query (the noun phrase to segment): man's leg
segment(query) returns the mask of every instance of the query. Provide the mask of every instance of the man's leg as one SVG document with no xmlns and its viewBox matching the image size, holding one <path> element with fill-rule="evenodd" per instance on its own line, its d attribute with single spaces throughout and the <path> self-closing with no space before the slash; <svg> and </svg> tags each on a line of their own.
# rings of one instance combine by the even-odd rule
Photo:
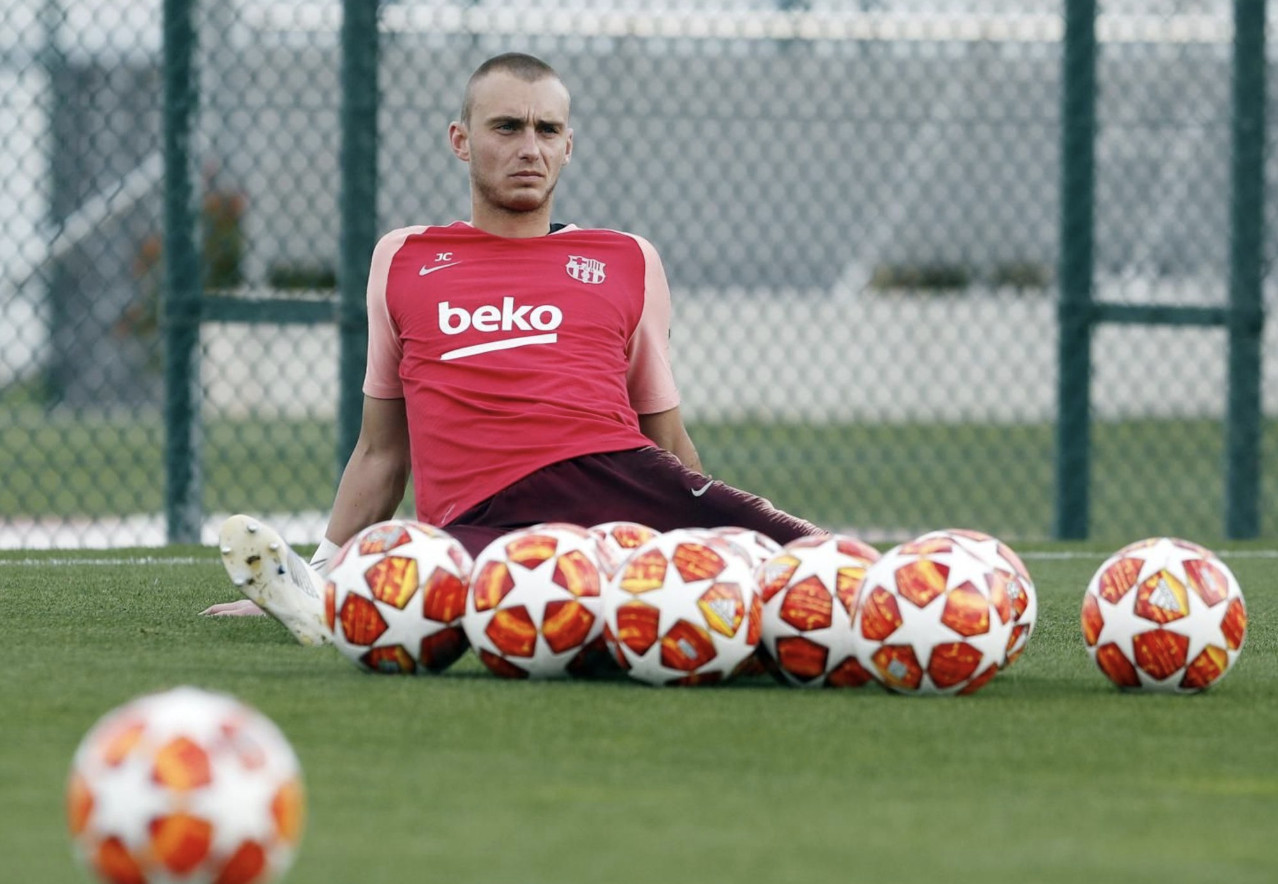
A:
<svg viewBox="0 0 1278 884">
<path fill-rule="evenodd" d="M 522 479 L 462 515 L 444 529 L 457 535 L 463 530 L 487 529 L 491 536 L 543 521 L 564 521 L 587 527 L 609 521 L 635 521 L 662 532 L 678 528 L 738 527 L 754 530 L 782 544 L 797 538 L 828 533 L 814 524 L 773 507 L 768 501 L 684 467 L 673 455 L 654 447 L 634 450 L 582 456 L 547 466 Z"/>
</svg>

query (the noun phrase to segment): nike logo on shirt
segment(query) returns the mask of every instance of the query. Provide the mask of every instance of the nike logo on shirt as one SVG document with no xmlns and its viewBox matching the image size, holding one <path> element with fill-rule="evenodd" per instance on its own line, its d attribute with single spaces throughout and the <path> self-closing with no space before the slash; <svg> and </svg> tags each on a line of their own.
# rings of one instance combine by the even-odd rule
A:
<svg viewBox="0 0 1278 884">
<path fill-rule="evenodd" d="M 691 492 L 694 497 L 699 497 L 705 494 L 712 484 L 713 480 L 707 482 L 699 488 L 695 488 L 691 489 Z"/>
<path fill-rule="evenodd" d="M 419 271 L 419 276 L 424 276 L 437 271 L 451 267 L 456 266 L 462 262 L 459 261 L 446 264 L 431 266 L 423 265 Z"/>
</svg>

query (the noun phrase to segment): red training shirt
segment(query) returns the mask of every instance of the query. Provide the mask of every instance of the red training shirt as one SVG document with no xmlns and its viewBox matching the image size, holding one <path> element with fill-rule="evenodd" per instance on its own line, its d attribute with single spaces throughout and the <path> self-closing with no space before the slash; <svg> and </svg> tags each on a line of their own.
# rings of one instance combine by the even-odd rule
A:
<svg viewBox="0 0 1278 884">
<path fill-rule="evenodd" d="M 385 235 L 374 250 L 367 293 L 370 344 L 363 393 L 374 398 L 405 398 L 418 519 L 442 526 L 508 485 L 546 465 L 580 455 L 630 449 L 653 444 L 639 430 L 637 415 L 662 412 L 680 404 L 668 357 L 670 295 L 662 264 L 653 246 L 641 237 L 621 232 L 568 226 L 540 238 L 503 238 L 458 221 L 448 226 L 408 226 Z"/>
</svg>

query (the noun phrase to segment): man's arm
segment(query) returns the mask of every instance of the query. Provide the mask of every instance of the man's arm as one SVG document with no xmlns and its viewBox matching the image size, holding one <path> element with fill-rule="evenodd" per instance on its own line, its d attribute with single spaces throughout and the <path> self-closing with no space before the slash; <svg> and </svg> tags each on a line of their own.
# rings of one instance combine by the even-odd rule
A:
<svg viewBox="0 0 1278 884">
<path fill-rule="evenodd" d="M 403 498 L 410 470 L 409 439 L 404 399 L 381 399 L 365 396 L 360 433 L 339 484 L 325 535 L 326 541 L 339 546 L 366 526 L 392 518 Z"/>
<path fill-rule="evenodd" d="M 638 416 L 640 431 L 658 446 L 672 453 L 687 467 L 697 472 L 704 472 L 696 448 L 687 431 L 682 419 L 679 407 L 677 406 L 666 411 Z"/>
</svg>

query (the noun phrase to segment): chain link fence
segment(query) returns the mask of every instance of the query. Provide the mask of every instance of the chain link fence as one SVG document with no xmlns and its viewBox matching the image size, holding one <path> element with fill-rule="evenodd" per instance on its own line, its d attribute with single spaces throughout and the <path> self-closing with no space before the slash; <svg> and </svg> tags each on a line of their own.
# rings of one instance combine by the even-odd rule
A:
<svg viewBox="0 0 1278 884">
<path fill-rule="evenodd" d="M 976 527 L 1012 540 L 1052 537 L 1058 485 L 1058 309 L 1062 254 L 1062 51 L 1067 19 L 1065 2 L 738 0 L 717 2 L 408 0 L 381 3 L 377 18 L 376 229 L 468 218 L 467 177 L 444 140 L 469 72 L 487 56 L 516 48 L 546 58 L 573 91 L 574 161 L 559 185 L 558 220 L 632 230 L 661 250 L 674 297 L 673 357 L 691 433 L 710 472 L 821 524 L 887 540 L 942 526 Z M 343 4 L 338 0 L 193 0 L 196 103 L 190 140 L 201 301 L 210 305 L 199 323 L 194 422 L 166 428 L 164 6 L 159 0 L 12 0 L 0 10 L 0 526 L 0 547 L 155 545 L 166 542 L 166 440 L 183 433 L 192 445 L 200 538 L 209 543 L 226 514 L 245 510 L 274 520 L 294 543 L 318 541 L 339 470 L 338 291 L 341 243 Z M 1225 308 L 1231 291 L 1234 9 L 1210 0 L 1100 2 L 1096 36 L 1092 295 L 1105 304 Z M 1090 536 L 1116 542 L 1166 532 L 1209 541 L 1224 536 L 1229 337 L 1226 327 L 1146 320 L 1096 326 L 1090 357 Z M 1278 537 L 1278 339 L 1268 323 L 1261 372 L 1259 534 Z M 1267 193 L 1274 192 L 1275 65 L 1268 64 Z M 1273 235 L 1263 240 L 1263 304 L 1274 307 Z M 1262 229 L 1278 230 L 1270 197 Z"/>
</svg>

